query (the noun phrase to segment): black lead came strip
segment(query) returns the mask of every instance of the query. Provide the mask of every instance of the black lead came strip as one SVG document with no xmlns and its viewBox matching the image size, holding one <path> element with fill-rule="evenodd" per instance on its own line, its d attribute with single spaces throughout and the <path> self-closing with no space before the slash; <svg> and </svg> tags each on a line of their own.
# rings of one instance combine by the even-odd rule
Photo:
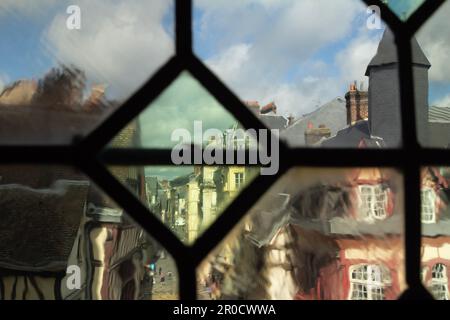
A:
<svg viewBox="0 0 450 320">
<path fill-rule="evenodd" d="M 160 222 L 127 188 L 120 184 L 104 166 L 104 164 L 142 165 L 149 164 L 171 164 L 169 150 L 102 150 L 107 143 L 126 125 L 143 111 L 184 70 L 190 71 L 217 100 L 247 128 L 266 128 L 219 79 L 192 53 L 192 0 L 175 0 L 176 26 L 176 55 L 172 58 L 128 100 L 82 141 L 71 146 L 0 146 L 0 163 L 37 163 L 73 165 L 82 169 L 141 226 L 157 241 L 164 246 L 175 259 L 180 278 L 180 298 L 186 300 L 196 300 L 196 267 L 236 224 L 271 185 L 292 166 L 325 166 L 338 167 L 361 166 L 390 166 L 400 168 L 404 176 L 404 191 L 407 196 L 405 203 L 405 245 L 407 289 L 403 295 L 403 299 L 432 298 L 420 282 L 420 244 L 421 234 L 420 211 L 420 168 L 425 165 L 450 165 L 449 150 L 422 149 L 417 143 L 414 109 L 414 91 L 412 75 L 410 39 L 429 17 L 443 4 L 445 0 L 426 1 L 404 23 L 379 0 L 362 0 L 368 5 L 378 5 L 382 10 L 382 17 L 395 34 L 400 64 L 399 70 L 403 141 L 403 146 L 395 150 L 359 150 L 337 149 L 332 150 L 297 148 L 291 149 L 280 142 L 279 174 L 272 176 L 259 176 L 239 194 L 235 200 L 191 247 L 187 247 Z"/>
</svg>

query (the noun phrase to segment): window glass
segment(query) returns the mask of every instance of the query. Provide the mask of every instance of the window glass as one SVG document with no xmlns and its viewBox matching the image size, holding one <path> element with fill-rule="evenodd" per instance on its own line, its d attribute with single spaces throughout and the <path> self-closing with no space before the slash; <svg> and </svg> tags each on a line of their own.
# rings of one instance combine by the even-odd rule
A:
<svg viewBox="0 0 450 320">
<path fill-rule="evenodd" d="M 448 196 L 450 195 L 449 183 L 450 171 L 448 167 L 422 167 L 421 184 L 422 230 L 422 247 L 421 251 L 422 269 L 429 271 L 422 274 L 422 280 L 424 285 L 436 299 L 443 300 L 448 300 L 448 277 L 447 268 L 450 264 L 450 256 L 449 252 L 450 244 L 450 213 Z"/>
<path fill-rule="evenodd" d="M 418 8 L 427 0 L 382 0 L 389 8 L 391 10 L 401 19 L 403 20 L 407 20 L 416 10 Z"/>
<path fill-rule="evenodd" d="M 448 62 L 448 52 L 450 52 L 450 34 L 448 31 L 448 17 L 450 13 L 450 2 L 444 2 L 441 6 L 424 24 L 419 30 L 416 36 L 418 43 L 423 50 L 422 64 L 414 66 L 415 101 L 417 105 L 416 112 L 419 141 L 424 147 L 447 148 L 450 146 L 450 68 Z M 412 47 L 413 51 L 419 59 L 422 53 L 419 52 L 416 43 L 412 42 Z"/>
<path fill-rule="evenodd" d="M 112 166 L 108 168 L 114 176 L 135 194 L 140 201 L 148 207 L 151 212 L 155 215 L 176 235 L 186 244 L 192 244 L 216 219 L 259 173 L 259 168 L 255 167 L 233 166 L 207 166 L 198 165 L 194 166 L 156 166 L 136 167 Z M 139 176 L 145 186 L 142 193 L 135 185 L 139 184 Z"/>
<path fill-rule="evenodd" d="M 11 166 L 0 166 L 0 261 L 2 289 L 0 293 L 0 300 L 129 300 L 178 299 L 178 274 L 174 260 L 167 251 L 138 225 L 113 201 L 80 172 L 70 167 L 48 166 Z"/>
<path fill-rule="evenodd" d="M 173 0 L 134 0 L 128 1 L 48 0 L 42 1 L 23 0 L 19 1 L 0 1 L 0 35 L 2 39 L 2 48 L 0 55 L 0 144 L 68 144 L 91 131 L 146 82 L 155 71 L 174 53 L 173 35 L 174 15 Z"/>
<path fill-rule="evenodd" d="M 198 299 L 256 299 L 341 300 L 354 299 L 373 300 L 396 299 L 406 288 L 404 270 L 403 225 L 403 202 L 402 178 L 395 170 L 384 168 L 323 169 L 310 168 L 294 168 L 281 177 L 252 208 L 243 219 L 201 264 L 197 269 Z M 359 220 L 363 209 L 360 205 L 361 193 L 369 185 L 372 193 L 379 189 L 371 187 L 380 183 L 388 187 L 382 188 L 386 193 L 385 219 Z"/>
<path fill-rule="evenodd" d="M 401 126 L 397 52 L 392 33 L 387 30 L 379 14 L 368 8 L 361 0 L 336 0 L 260 1 L 256 0 L 242 1 L 232 4 L 223 1 L 205 0 L 194 0 L 194 48 L 196 53 L 204 62 L 242 101 L 258 118 L 270 128 L 279 130 L 281 138 L 291 146 L 368 148 L 397 147 L 401 145 Z M 238 20 L 239 24 L 228 23 Z"/>
</svg>

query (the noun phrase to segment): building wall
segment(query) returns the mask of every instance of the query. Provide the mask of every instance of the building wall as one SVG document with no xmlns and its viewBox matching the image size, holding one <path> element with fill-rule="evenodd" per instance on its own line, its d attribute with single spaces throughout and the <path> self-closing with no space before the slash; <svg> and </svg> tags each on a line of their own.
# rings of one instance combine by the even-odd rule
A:
<svg viewBox="0 0 450 320">
<path fill-rule="evenodd" d="M 198 236 L 200 224 L 201 220 L 200 219 L 199 204 L 200 206 L 200 190 L 197 180 L 188 183 L 188 197 L 186 218 L 187 234 L 187 239 L 188 243 L 193 243 Z"/>
</svg>

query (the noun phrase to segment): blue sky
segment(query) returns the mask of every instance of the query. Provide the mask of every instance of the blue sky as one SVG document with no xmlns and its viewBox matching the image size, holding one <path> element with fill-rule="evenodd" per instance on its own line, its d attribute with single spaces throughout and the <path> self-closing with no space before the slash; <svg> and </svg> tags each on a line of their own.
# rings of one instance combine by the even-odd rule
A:
<svg viewBox="0 0 450 320">
<path fill-rule="evenodd" d="M 263 105 L 275 100 L 280 114 L 299 117 L 338 96 L 343 97 L 353 79 L 368 82 L 364 74 L 366 66 L 375 53 L 383 30 L 369 30 L 366 26 L 366 7 L 358 0 L 246 0 L 238 1 L 216 0 L 194 0 L 194 44 L 197 55 L 243 100 L 257 100 Z M 166 0 L 72 0 L 1 0 L 0 5 L 0 32 L 3 41 L 0 50 L 0 86 L 21 79 L 40 78 L 57 63 L 73 64 L 85 70 L 90 83 L 106 83 L 109 97 L 122 100 L 129 96 L 157 70 L 174 52 L 173 23 L 173 2 Z M 448 2 L 418 34 L 418 39 L 433 66 L 430 70 L 430 102 L 450 106 L 450 66 L 447 54 L 450 50 L 450 34 L 441 30 L 446 30 L 450 7 Z M 153 113 L 144 114 L 142 118 L 176 122 L 185 115 L 186 110 L 201 110 L 211 103 L 217 105 L 196 115 L 212 125 L 222 126 L 224 117 L 217 111 L 221 108 L 206 91 L 198 90 L 173 90 L 155 102 Z M 70 4 L 78 4 L 82 11 L 82 29 L 73 31 L 65 29 L 66 7 Z M 420 0 L 408 1 L 396 0 L 388 3 L 399 12 L 411 13 Z M 145 121 L 143 131 L 148 140 L 162 133 L 160 127 Z M 162 119 L 165 110 L 181 116 Z M 195 83 L 184 79 L 186 88 Z"/>
<path fill-rule="evenodd" d="M 325 16 L 320 26 L 312 21 L 298 21 L 298 32 L 305 31 L 323 33 L 336 33 L 334 37 L 325 37 L 321 43 L 308 44 L 311 39 L 300 34 L 295 34 L 309 51 L 290 44 L 293 39 L 285 38 L 286 44 L 272 37 L 285 33 L 289 35 L 293 31 L 278 22 L 298 7 L 291 0 L 248 0 L 231 4 L 227 1 L 194 0 L 194 36 L 196 52 L 244 100 L 261 100 L 264 104 L 278 98 L 283 104 L 278 107 L 287 113 L 302 114 L 315 107 L 313 101 L 325 102 L 337 95 L 343 96 L 352 76 L 357 80 L 366 80 L 362 74 L 356 79 L 356 70 L 350 71 L 348 77 L 339 70 L 339 61 L 335 61 L 339 53 L 345 53 L 353 41 L 372 41 L 374 45 L 379 40 L 380 31 L 364 29 L 366 19 L 365 6 L 356 0 L 347 0 L 332 7 L 329 2 L 318 0 L 309 15 L 315 20 L 320 20 L 320 15 Z M 30 0 L 23 0 L 21 6 L 17 1 L 5 0 L 0 9 L 0 28 L 4 45 L 0 51 L 0 81 L 4 84 L 21 78 L 39 78 L 58 63 L 74 63 L 86 69 L 90 82 L 110 82 L 109 95 L 124 98 L 130 94 L 173 53 L 173 3 L 169 1 L 126 1 L 112 0 L 96 1 L 96 6 L 85 0 L 69 2 L 81 6 L 84 27 L 79 36 L 73 36 L 77 31 L 60 30 L 56 32 L 57 23 L 67 16 L 65 10 L 69 1 L 42 0 L 40 8 Z M 108 64 L 96 62 L 102 57 L 84 58 L 74 58 L 89 47 L 88 33 L 92 32 L 99 42 L 106 42 L 102 37 L 112 37 L 115 30 L 108 30 L 105 22 L 121 18 L 120 9 L 130 7 L 131 23 L 140 28 L 158 29 L 145 46 L 138 42 L 144 37 L 139 35 L 135 41 L 123 41 L 131 48 L 113 52 L 111 59 L 118 59 L 114 62 L 118 70 L 108 72 Z M 227 66 L 220 59 L 234 48 L 245 51 L 254 61 L 248 62 L 247 71 L 254 71 L 260 78 L 250 80 L 249 75 L 238 73 L 239 81 L 227 74 Z M 398 12 L 410 13 L 423 1 L 419 0 L 408 1 L 398 0 L 389 2 L 389 6 Z M 430 100 L 434 101 L 447 95 L 448 87 L 440 81 L 433 84 L 430 91 Z M 316 90 L 308 90 L 308 86 L 294 86 L 305 79 L 313 83 L 328 85 L 329 94 Z M 147 25 L 137 20 L 144 9 L 156 12 L 153 23 Z M 146 55 L 150 58 L 144 71 L 139 71 L 136 62 L 144 61 Z M 131 69 L 134 79 L 112 79 L 127 72 Z M 305 106 L 293 106 L 293 98 L 306 102 Z M 247 51 L 269 48 L 266 55 Z M 280 97 L 275 90 L 292 95 L 291 99 Z M 165 41 L 165 48 L 156 49 L 158 40 Z M 142 51 L 142 55 L 133 61 L 133 55 L 138 50 Z M 264 82 L 272 83 L 273 91 L 269 92 Z M 108 54 L 106 49 L 118 49 L 111 45 L 105 49 L 104 56 Z M 130 32 L 124 36 L 137 36 Z M 312 1 L 299 1 L 307 4 Z M 366 61 L 371 58 L 367 53 Z M 326 15 L 330 11 L 334 16 Z M 294 94 L 296 88 L 300 93 Z"/>
<path fill-rule="evenodd" d="M 74 65 L 84 70 L 90 83 L 104 83 L 108 85 L 108 96 L 122 100 L 129 96 L 163 64 L 174 52 L 173 33 L 173 2 L 164 0 L 109 0 L 99 1 L 77 0 L 72 1 L 64 0 L 20 0 L 3 0 L 0 4 L 0 32 L 5 43 L 0 50 L 0 85 L 20 79 L 40 78 L 53 67 L 59 64 Z M 78 5 L 81 9 L 82 30 L 68 30 L 65 26 L 68 15 L 65 9 L 70 5 Z"/>
</svg>

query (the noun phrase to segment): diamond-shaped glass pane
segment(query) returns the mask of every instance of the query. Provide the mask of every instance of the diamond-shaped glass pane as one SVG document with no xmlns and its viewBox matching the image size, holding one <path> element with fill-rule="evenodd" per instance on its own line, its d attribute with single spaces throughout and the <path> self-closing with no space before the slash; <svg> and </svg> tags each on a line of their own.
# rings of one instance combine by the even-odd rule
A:
<svg viewBox="0 0 450 320">
<path fill-rule="evenodd" d="M 233 166 L 157 166 L 137 167 L 109 167 L 110 172 L 130 189 L 180 240 L 187 244 L 192 244 L 204 230 L 206 230 L 227 207 L 231 202 L 259 173 L 259 168 L 255 167 Z M 140 192 L 135 187 L 138 176 L 145 176 L 145 192 Z"/>
<path fill-rule="evenodd" d="M 242 128 L 241 123 L 229 112 L 194 78 L 187 72 L 183 72 L 176 80 L 127 127 L 120 132 L 110 145 L 112 147 L 154 148 L 161 149 L 169 149 L 181 144 L 189 145 L 193 144 L 202 147 L 210 143 L 212 138 L 220 138 L 225 143 L 225 135 L 233 133 L 238 128 Z M 124 143 L 123 137 L 132 134 L 136 137 Z M 210 129 L 215 129 L 221 132 L 221 138 L 212 132 L 208 133 Z"/>
<path fill-rule="evenodd" d="M 13 165 L 0 167 L 0 262 L 2 286 L 0 300 L 123 300 L 178 299 L 178 275 L 173 258 L 169 255 L 162 245 L 158 243 L 139 226 L 113 201 L 82 173 L 70 167 Z"/>
<path fill-rule="evenodd" d="M 138 177 L 145 176 L 147 183 L 147 193 L 135 194 L 146 205 L 184 242 L 190 244 L 223 212 L 228 205 L 261 170 L 254 166 L 244 166 L 251 161 L 244 158 L 244 162 L 240 162 L 238 154 L 232 153 L 229 159 L 223 150 L 244 151 L 255 154 L 259 152 L 256 146 L 256 139 L 243 128 L 240 122 L 236 119 L 188 73 L 184 72 L 152 103 L 134 120 L 121 131 L 109 144 L 108 148 L 172 149 L 172 158 L 173 166 L 125 167 L 109 167 L 110 171 L 124 184 L 134 190 Z M 192 145 L 196 146 L 194 150 L 189 149 Z"/>
<path fill-rule="evenodd" d="M 450 247 L 450 209 L 448 205 L 450 197 L 450 167 L 422 167 L 421 200 L 422 241 L 421 257 L 422 265 L 421 276 L 423 284 L 437 300 L 450 300 L 449 287 Z"/>
<path fill-rule="evenodd" d="M 312 168 L 294 168 L 289 171 L 256 203 L 239 224 L 197 268 L 198 299 L 257 299 L 342 300 L 352 299 L 365 300 L 380 300 L 395 299 L 406 289 L 404 264 L 403 197 L 402 178 L 396 170 L 384 168 L 319 169 Z M 369 189 L 372 197 L 363 199 Z M 383 216 L 377 212 L 377 206 L 384 212 Z"/>
<path fill-rule="evenodd" d="M 83 0 L 39 1 L 0 1 L 0 35 L 2 39 L 2 49 L 0 53 L 0 144 L 67 144 L 91 131 L 139 88 L 174 52 L 173 38 L 174 12 L 173 0 L 91 1 Z"/>
<path fill-rule="evenodd" d="M 382 0 L 389 8 L 392 11 L 401 19 L 405 21 L 406 20 L 427 0 Z"/>
<path fill-rule="evenodd" d="M 218 75 L 270 129 L 280 129 L 280 137 L 292 146 L 356 147 L 398 147 L 401 143 L 401 126 L 398 71 L 396 48 L 391 32 L 384 33 L 385 25 L 376 11 L 369 10 L 363 2 L 358 0 L 337 0 L 260 1 L 256 0 L 242 1 L 231 4 L 223 1 L 205 0 L 194 0 L 194 48 L 196 53 L 214 73 Z M 240 21 L 236 25 L 229 21 Z"/>
<path fill-rule="evenodd" d="M 416 58 L 414 66 L 414 77 L 416 109 L 416 113 L 419 141 L 424 147 L 447 148 L 450 146 L 450 68 L 448 63 L 450 48 L 450 33 L 448 30 L 448 17 L 450 13 L 450 2 L 445 2 L 434 15 L 430 17 L 418 32 L 412 43 L 413 52 Z"/>
</svg>

